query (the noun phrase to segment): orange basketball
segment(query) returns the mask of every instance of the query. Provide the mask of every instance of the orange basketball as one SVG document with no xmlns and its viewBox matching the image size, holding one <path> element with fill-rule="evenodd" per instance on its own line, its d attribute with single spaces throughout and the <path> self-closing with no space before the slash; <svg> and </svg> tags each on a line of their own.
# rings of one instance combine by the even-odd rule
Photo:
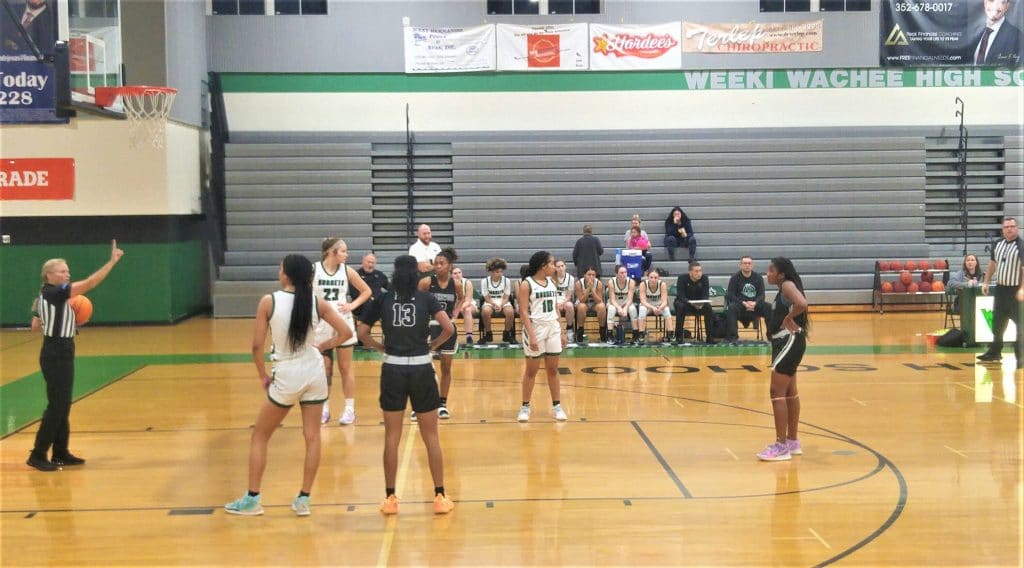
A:
<svg viewBox="0 0 1024 568">
<path fill-rule="evenodd" d="M 928 281 L 923 281 L 918 284 L 919 292 L 932 292 L 932 283 Z"/>
<path fill-rule="evenodd" d="M 902 263 L 901 261 L 897 261 L 893 260 L 895 261 L 890 261 L 889 268 L 892 271 L 897 271 L 901 269 Z"/>
<path fill-rule="evenodd" d="M 879 264 L 878 269 L 881 271 L 886 271 L 890 270 L 890 263 L 887 261 L 879 261 L 878 266 Z"/>
<path fill-rule="evenodd" d="M 948 267 L 948 262 L 944 259 L 940 259 L 935 261 L 935 267 L 938 269 L 947 269 Z"/>
<path fill-rule="evenodd" d="M 881 285 L 881 292 L 886 293 L 890 293 L 894 291 L 893 283 L 889 282 L 883 282 Z"/>
<path fill-rule="evenodd" d="M 913 277 L 911 272 L 908 270 L 904 270 L 900 272 L 899 278 L 901 283 L 905 285 L 911 285 Z"/>
<path fill-rule="evenodd" d="M 901 293 L 905 293 L 907 290 L 907 286 L 900 281 L 898 281 L 893 285 L 894 291 L 894 292 Z"/>
<path fill-rule="evenodd" d="M 931 285 L 933 293 L 934 292 L 940 292 L 945 290 L 944 285 L 944 283 L 940 280 L 936 280 L 938 281 L 933 281 Z"/>
<path fill-rule="evenodd" d="M 931 265 L 930 261 L 926 260 L 922 260 L 917 263 L 919 269 L 925 270 L 930 268 L 932 266 Z"/>
<path fill-rule="evenodd" d="M 919 291 L 920 289 L 918 283 L 911 282 L 911 283 L 907 285 L 907 292 L 910 293 L 915 293 Z"/>
<path fill-rule="evenodd" d="M 905 262 L 904 267 L 905 270 L 916 270 L 917 268 L 917 264 L 915 261 L 909 260 Z"/>
<path fill-rule="evenodd" d="M 93 313 L 93 306 L 90 300 L 83 295 L 80 295 L 69 298 L 68 302 L 75 314 L 76 325 L 83 325 L 89 321 Z"/>
<path fill-rule="evenodd" d="M 928 270 L 925 270 L 921 273 L 920 278 L 921 282 L 932 282 L 934 278 L 933 273 Z"/>
</svg>

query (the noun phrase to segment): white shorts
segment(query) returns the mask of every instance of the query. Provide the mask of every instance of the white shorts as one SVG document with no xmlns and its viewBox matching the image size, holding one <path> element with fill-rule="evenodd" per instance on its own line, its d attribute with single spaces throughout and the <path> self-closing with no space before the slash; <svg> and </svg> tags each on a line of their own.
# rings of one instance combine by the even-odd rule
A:
<svg viewBox="0 0 1024 568">
<path fill-rule="evenodd" d="M 314 340 L 316 344 L 329 340 L 337 335 L 336 330 L 326 321 L 322 319 L 318 322 L 314 335 Z M 351 313 L 340 314 L 339 314 L 353 333 L 352 338 L 341 345 L 341 347 L 347 347 L 357 344 L 356 330 L 353 317 Z"/>
<path fill-rule="evenodd" d="M 314 347 L 310 347 L 307 353 L 295 358 L 277 361 L 272 370 L 273 379 L 268 389 L 268 397 L 272 403 L 282 407 L 290 407 L 297 403 L 304 404 L 315 404 L 325 402 L 328 397 L 328 389 L 323 360 Z"/>
<path fill-rule="evenodd" d="M 556 355 L 560 354 L 562 350 L 561 335 L 561 323 L 557 320 L 552 320 L 548 321 L 535 321 L 531 323 L 537 340 L 539 351 L 534 351 L 530 348 L 528 335 L 525 329 L 523 331 L 522 341 L 525 357 L 536 358 L 545 355 Z"/>
</svg>

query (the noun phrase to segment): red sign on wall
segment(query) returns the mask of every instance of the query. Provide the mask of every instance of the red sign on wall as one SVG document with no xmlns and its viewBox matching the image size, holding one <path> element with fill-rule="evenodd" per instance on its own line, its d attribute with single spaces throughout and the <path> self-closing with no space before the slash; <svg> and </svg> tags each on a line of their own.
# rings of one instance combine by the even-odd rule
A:
<svg viewBox="0 0 1024 568">
<path fill-rule="evenodd" d="M 560 36 L 556 34 L 529 34 L 527 39 L 528 68 L 558 68 L 560 65 Z"/>
<path fill-rule="evenodd" d="M 0 200 L 70 200 L 74 198 L 75 160 L 71 158 L 18 158 L 0 160 Z"/>
</svg>

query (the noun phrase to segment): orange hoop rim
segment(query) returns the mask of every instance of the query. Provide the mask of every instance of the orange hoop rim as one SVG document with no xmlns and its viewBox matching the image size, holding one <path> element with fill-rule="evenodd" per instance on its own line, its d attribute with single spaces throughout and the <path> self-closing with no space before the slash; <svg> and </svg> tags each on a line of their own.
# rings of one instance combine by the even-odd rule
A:
<svg viewBox="0 0 1024 568">
<path fill-rule="evenodd" d="M 119 86 L 117 87 L 96 87 L 95 90 L 94 98 L 98 106 L 108 107 L 112 105 L 118 96 L 154 96 L 160 94 L 177 94 L 177 88 L 167 87 L 141 86 Z"/>
</svg>

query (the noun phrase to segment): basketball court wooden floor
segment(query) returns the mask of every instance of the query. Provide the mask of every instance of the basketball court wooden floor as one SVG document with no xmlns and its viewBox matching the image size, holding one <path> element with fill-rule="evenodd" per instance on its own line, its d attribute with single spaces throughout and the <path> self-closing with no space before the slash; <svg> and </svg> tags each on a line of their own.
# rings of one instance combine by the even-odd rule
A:
<svg viewBox="0 0 1024 568">
<path fill-rule="evenodd" d="M 444 518 L 430 514 L 431 483 L 415 426 L 406 427 L 400 451 L 399 487 L 401 514 L 385 519 L 376 510 L 384 489 L 380 461 L 383 432 L 375 402 L 379 365 L 369 354 L 357 362 L 357 424 L 324 426 L 324 451 L 310 518 L 295 517 L 288 506 L 300 486 L 302 434 L 294 412 L 272 441 L 263 490 L 265 516 L 227 516 L 221 506 L 245 491 L 249 429 L 264 394 L 247 359 L 251 321 L 194 319 L 168 327 L 82 328 L 78 343 L 77 399 L 72 412 L 72 450 L 89 460 L 86 466 L 45 474 L 25 466 L 43 394 L 36 361 L 40 340 L 28 331 L 2 331 L 4 439 L 0 441 L 2 565 L 46 565 L 352 565 L 688 565 L 1021 566 L 1021 476 L 1022 378 L 1009 351 L 1001 366 L 974 366 L 975 350 L 933 350 L 920 335 L 940 326 L 938 314 L 817 314 L 800 378 L 804 455 L 789 462 L 761 463 L 753 455 L 773 438 L 765 347 L 577 349 L 563 356 L 560 370 L 569 422 L 558 425 L 546 413 L 550 398 L 542 381 L 534 393 L 535 418 L 527 424 L 515 423 L 523 361 L 515 350 L 478 351 L 456 360 L 450 420 L 442 424 L 448 490 L 458 507 Z M 335 416 L 342 397 L 335 387 Z"/>
</svg>

